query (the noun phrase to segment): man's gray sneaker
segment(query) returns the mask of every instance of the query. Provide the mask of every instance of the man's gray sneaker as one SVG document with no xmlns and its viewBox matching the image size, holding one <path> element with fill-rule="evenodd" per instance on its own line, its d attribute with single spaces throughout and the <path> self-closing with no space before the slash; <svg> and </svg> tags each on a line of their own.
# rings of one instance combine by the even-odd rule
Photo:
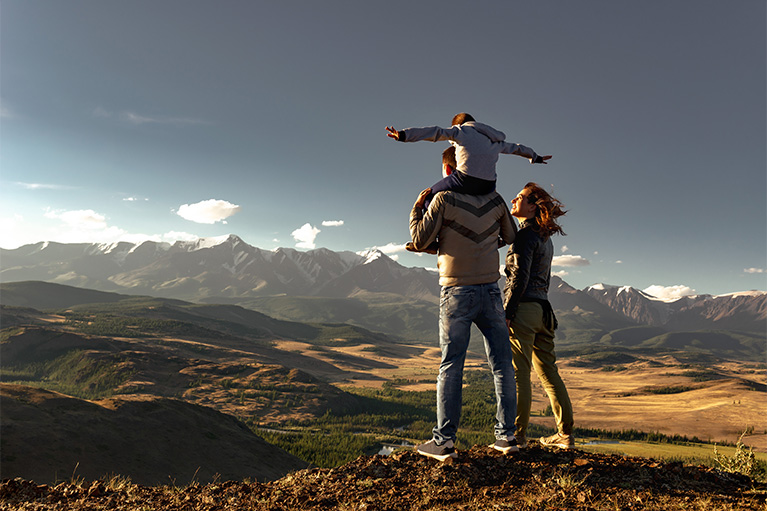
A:
<svg viewBox="0 0 767 511">
<path fill-rule="evenodd" d="M 418 445 L 416 449 L 419 454 L 429 457 L 444 461 L 449 458 L 456 458 L 458 455 L 454 447 L 454 443 L 451 439 L 441 445 L 436 444 L 435 440 L 433 439 L 425 443 Z"/>
<path fill-rule="evenodd" d="M 511 453 L 520 451 L 519 449 L 516 438 L 512 437 L 510 440 L 504 439 L 500 439 L 496 440 L 494 444 L 492 444 L 489 446 L 505 454 Z"/>
<path fill-rule="evenodd" d="M 563 449 L 569 449 L 574 448 L 575 443 L 573 435 L 569 435 L 561 433 L 556 434 L 548 437 L 541 437 L 539 441 L 543 447 L 557 447 Z"/>
</svg>

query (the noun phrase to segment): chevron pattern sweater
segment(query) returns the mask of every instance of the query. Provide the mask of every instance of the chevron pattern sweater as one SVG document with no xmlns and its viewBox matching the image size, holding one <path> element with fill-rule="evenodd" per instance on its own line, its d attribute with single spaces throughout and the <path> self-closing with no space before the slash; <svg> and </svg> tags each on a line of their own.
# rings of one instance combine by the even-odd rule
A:
<svg viewBox="0 0 767 511">
<path fill-rule="evenodd" d="M 499 254 L 499 235 L 505 245 L 514 242 L 516 227 L 511 218 L 508 207 L 502 197 L 496 192 L 487 195 L 477 196 L 456 193 L 448 191 L 436 194 L 425 214 L 420 208 L 413 208 L 410 215 L 410 234 L 416 248 L 423 249 L 435 240 L 439 239 L 438 265 L 441 287 L 484 284 L 498 281 L 500 277 Z"/>
</svg>

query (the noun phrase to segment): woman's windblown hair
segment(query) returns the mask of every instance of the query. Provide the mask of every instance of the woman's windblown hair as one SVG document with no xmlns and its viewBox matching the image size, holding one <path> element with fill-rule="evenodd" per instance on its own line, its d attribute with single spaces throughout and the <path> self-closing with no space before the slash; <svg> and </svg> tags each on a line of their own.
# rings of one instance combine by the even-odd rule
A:
<svg viewBox="0 0 767 511">
<path fill-rule="evenodd" d="M 536 183 L 530 182 L 525 185 L 524 189 L 531 190 L 527 200 L 536 205 L 536 209 L 535 218 L 538 225 L 538 232 L 542 235 L 547 237 L 556 234 L 565 235 L 564 231 L 557 221 L 557 218 L 566 214 L 566 211 L 562 209 L 564 206 L 559 200 L 553 197 Z"/>
</svg>

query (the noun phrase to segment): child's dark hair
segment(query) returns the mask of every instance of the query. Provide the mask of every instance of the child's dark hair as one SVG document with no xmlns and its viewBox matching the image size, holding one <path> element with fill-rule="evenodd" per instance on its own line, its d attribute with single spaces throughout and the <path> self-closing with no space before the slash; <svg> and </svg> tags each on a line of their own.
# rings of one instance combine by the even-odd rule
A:
<svg viewBox="0 0 767 511">
<path fill-rule="evenodd" d="M 451 126 L 460 125 L 467 122 L 476 122 L 472 115 L 467 113 L 464 112 L 457 114 L 453 117 Z"/>
</svg>

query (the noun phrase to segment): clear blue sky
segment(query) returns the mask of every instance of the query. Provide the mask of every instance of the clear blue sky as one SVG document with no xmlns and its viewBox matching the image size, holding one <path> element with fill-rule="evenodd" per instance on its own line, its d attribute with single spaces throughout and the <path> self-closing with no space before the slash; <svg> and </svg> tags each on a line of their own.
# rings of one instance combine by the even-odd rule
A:
<svg viewBox="0 0 767 511">
<path fill-rule="evenodd" d="M 498 165 L 498 189 L 509 201 L 528 180 L 545 185 L 567 205 L 566 237 L 555 238 L 557 271 L 577 289 L 599 282 L 674 293 L 720 293 L 767 288 L 767 185 L 765 153 L 766 4 L 763 0 L 717 1 L 419 1 L 363 2 L 341 1 L 70 1 L 60 2 L 5 0 L 0 5 L 0 247 L 11 248 L 38 241 L 95 242 L 166 240 L 236 234 L 259 248 L 293 247 L 359 251 L 380 246 L 406 266 L 436 267 L 436 258 L 397 251 L 408 239 L 408 213 L 418 192 L 438 179 L 442 143 L 401 144 L 386 138 L 384 127 L 448 126 L 453 115 L 463 110 L 506 133 L 508 139 L 554 156 L 549 165 L 531 165 L 521 157 L 502 155 Z"/>
</svg>

